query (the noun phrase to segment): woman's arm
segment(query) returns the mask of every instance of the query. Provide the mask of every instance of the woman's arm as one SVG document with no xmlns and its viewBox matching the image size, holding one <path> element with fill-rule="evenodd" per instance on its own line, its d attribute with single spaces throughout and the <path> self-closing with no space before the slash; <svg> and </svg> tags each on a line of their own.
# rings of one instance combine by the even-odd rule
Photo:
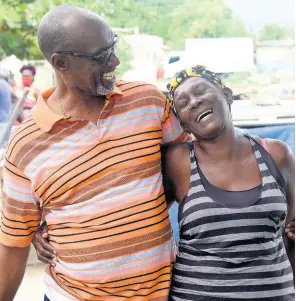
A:
<svg viewBox="0 0 296 301">
<path fill-rule="evenodd" d="M 189 190 L 190 174 L 190 160 L 189 149 L 188 144 L 181 143 L 179 144 L 170 144 L 162 147 L 162 169 L 164 184 L 165 192 L 167 200 L 168 206 L 170 206 L 176 200 L 179 204 L 187 194 Z"/>
<path fill-rule="evenodd" d="M 281 141 L 277 140 L 270 139 L 266 139 L 267 141 L 270 152 L 271 155 L 283 175 L 286 179 L 288 184 L 287 189 L 288 213 L 286 221 L 286 227 L 283 236 L 286 249 L 288 256 L 292 266 L 293 272 L 294 274 L 295 262 L 295 200 L 295 159 L 293 154 L 291 150 L 287 144 Z"/>
</svg>

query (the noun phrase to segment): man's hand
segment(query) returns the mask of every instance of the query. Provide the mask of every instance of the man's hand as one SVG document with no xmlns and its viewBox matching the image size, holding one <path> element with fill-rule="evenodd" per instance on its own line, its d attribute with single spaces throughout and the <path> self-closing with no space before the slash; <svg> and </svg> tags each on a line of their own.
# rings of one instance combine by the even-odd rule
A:
<svg viewBox="0 0 296 301">
<path fill-rule="evenodd" d="M 36 250 L 37 255 L 39 260 L 44 263 L 46 264 L 50 264 L 51 266 L 55 266 L 55 262 L 59 259 L 56 258 L 57 253 L 53 247 L 49 244 L 48 239 L 48 226 L 46 225 L 47 226 L 40 227 L 36 233 L 34 237 L 32 242 Z"/>
<path fill-rule="evenodd" d="M 293 221 L 286 225 L 285 230 L 285 232 L 288 237 L 289 238 L 294 241 L 295 241 L 295 220 L 293 220 Z"/>
</svg>

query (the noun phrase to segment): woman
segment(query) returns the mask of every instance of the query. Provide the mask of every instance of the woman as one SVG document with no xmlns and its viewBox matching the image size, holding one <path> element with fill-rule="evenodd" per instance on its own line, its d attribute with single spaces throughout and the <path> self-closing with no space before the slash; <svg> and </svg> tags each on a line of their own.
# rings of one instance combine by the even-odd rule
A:
<svg viewBox="0 0 296 301">
<path fill-rule="evenodd" d="M 179 217 L 180 239 L 179 248 L 173 272 L 170 300 L 196 300 L 200 301 L 231 300 L 270 300 L 283 301 L 294 300 L 293 275 L 282 237 L 282 230 L 286 220 L 287 226 L 286 231 L 293 240 L 294 202 L 294 158 L 287 145 L 277 140 L 264 140 L 236 134 L 232 122 L 231 113 L 232 91 L 224 85 L 218 76 L 200 65 L 180 72 L 168 87 L 170 104 L 186 132 L 192 135 L 197 139 L 191 143 L 171 147 L 167 151 L 164 170 L 166 179 L 174 188 L 175 197 L 179 203 Z M 294 243 L 291 241 L 287 243 L 287 252 L 293 251 Z"/>
<path fill-rule="evenodd" d="M 40 92 L 38 89 L 33 86 L 34 78 L 35 80 L 36 71 L 35 67 L 31 65 L 25 65 L 20 69 L 20 73 L 22 74 L 22 85 L 18 92 L 18 97 L 21 98 L 25 88 L 29 88 L 30 90 L 26 100 L 25 101 L 24 105 L 23 110 L 18 119 L 18 123 L 23 121 L 28 117 L 29 113 L 32 108 L 36 103 Z"/>
</svg>

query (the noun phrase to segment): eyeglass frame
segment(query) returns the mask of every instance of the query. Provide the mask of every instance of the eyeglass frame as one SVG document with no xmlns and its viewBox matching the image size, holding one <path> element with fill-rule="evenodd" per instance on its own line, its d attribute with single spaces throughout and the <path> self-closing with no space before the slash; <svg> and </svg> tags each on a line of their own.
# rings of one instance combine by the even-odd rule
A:
<svg viewBox="0 0 296 301">
<path fill-rule="evenodd" d="M 103 50 L 100 54 L 96 55 L 92 55 L 83 53 L 68 51 L 60 51 L 55 53 L 60 54 L 67 54 L 75 57 L 79 57 L 84 58 L 95 61 L 100 62 L 101 57 L 106 53 L 108 54 L 106 57 L 106 61 L 103 63 L 106 64 L 108 59 L 110 58 L 111 54 L 115 52 L 115 48 L 119 41 L 119 36 L 116 34 L 114 34 L 114 41 L 112 45 L 107 49 Z M 107 53 L 110 52 L 109 54 Z"/>
</svg>

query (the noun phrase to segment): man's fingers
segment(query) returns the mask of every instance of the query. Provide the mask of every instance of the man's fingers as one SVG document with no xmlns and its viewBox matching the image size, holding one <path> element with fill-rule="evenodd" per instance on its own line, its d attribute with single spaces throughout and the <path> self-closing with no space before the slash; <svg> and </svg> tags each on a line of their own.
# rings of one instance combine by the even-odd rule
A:
<svg viewBox="0 0 296 301">
<path fill-rule="evenodd" d="M 54 253 L 50 251 L 43 247 L 39 249 L 39 254 L 50 259 L 55 259 L 56 257 Z"/>
<path fill-rule="evenodd" d="M 289 233 L 287 234 L 290 239 L 295 241 L 295 234 L 291 232 L 287 232 Z"/>
<path fill-rule="evenodd" d="M 58 253 L 55 250 L 50 244 L 47 240 L 43 239 L 44 240 L 40 241 L 41 248 L 39 248 L 39 250 L 43 250 L 49 252 L 52 256 L 56 256 L 54 255 Z"/>
<path fill-rule="evenodd" d="M 54 261 L 48 258 L 43 256 L 40 254 L 36 257 L 38 257 L 38 260 L 46 264 L 51 264 L 49 265 L 54 266 L 56 265 Z"/>
</svg>

